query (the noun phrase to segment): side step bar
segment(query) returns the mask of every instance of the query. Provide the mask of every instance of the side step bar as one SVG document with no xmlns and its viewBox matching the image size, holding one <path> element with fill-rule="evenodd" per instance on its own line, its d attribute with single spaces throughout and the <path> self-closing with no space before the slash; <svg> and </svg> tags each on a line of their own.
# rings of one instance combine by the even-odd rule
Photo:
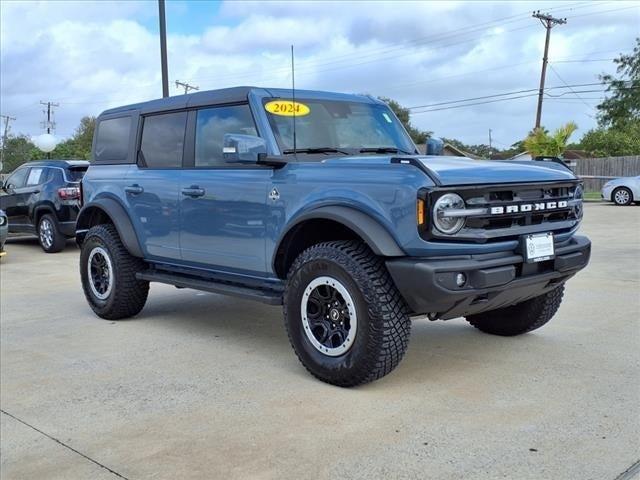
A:
<svg viewBox="0 0 640 480">
<path fill-rule="evenodd" d="M 281 305 L 283 302 L 281 293 L 276 291 L 270 290 L 257 289 L 209 280 L 202 279 L 198 279 L 184 275 L 167 273 L 162 273 L 152 270 L 137 273 L 136 276 L 139 280 L 169 284 L 181 288 L 187 288 L 220 294 L 234 296 L 246 299 L 257 301 L 271 305 Z"/>
</svg>

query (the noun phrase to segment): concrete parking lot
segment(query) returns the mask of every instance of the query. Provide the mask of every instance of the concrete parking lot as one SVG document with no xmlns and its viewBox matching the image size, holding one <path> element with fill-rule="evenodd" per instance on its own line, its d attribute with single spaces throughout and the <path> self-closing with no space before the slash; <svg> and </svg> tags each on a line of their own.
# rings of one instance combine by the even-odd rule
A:
<svg viewBox="0 0 640 480">
<path fill-rule="evenodd" d="M 516 338 L 493 337 L 478 332 L 461 319 L 445 322 L 415 321 L 408 353 L 399 368 L 381 381 L 351 390 L 328 386 L 310 377 L 294 356 L 284 330 L 280 309 L 230 298 L 154 284 L 146 307 L 137 318 L 117 323 L 95 318 L 82 295 L 77 266 L 78 250 L 71 241 L 63 253 L 47 256 L 32 239 L 11 239 L 0 265 L 1 301 L 1 479 L 21 479 L 354 478 L 473 479 L 633 479 L 640 453 L 640 207 L 620 208 L 603 204 L 588 204 L 583 230 L 593 241 L 592 264 L 569 283 L 563 306 L 551 323 L 536 332 Z"/>
</svg>

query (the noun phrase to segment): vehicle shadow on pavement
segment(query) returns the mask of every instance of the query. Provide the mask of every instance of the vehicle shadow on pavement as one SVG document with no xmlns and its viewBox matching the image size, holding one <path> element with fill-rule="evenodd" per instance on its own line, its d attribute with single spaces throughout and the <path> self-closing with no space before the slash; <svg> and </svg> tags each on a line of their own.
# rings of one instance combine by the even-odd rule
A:
<svg viewBox="0 0 640 480">
<path fill-rule="evenodd" d="M 33 246 L 38 248 L 44 254 L 41 249 L 38 239 L 34 234 L 34 236 L 28 235 L 15 235 L 17 236 L 10 235 L 7 239 L 5 245 L 9 246 L 12 245 L 18 245 Z M 65 249 L 79 249 L 74 239 L 71 238 L 66 241 Z"/>
<path fill-rule="evenodd" d="M 151 321 L 156 326 L 172 331 L 172 336 L 186 340 L 193 337 L 210 340 L 213 349 L 221 341 L 225 343 L 225 348 L 232 348 L 242 352 L 249 351 L 256 362 L 264 362 L 271 368 L 285 368 L 286 373 L 292 373 L 301 378 L 311 378 L 299 364 L 289 343 L 284 326 L 281 307 L 274 307 L 229 297 L 186 290 L 173 292 L 163 285 L 163 294 L 159 295 L 152 290 L 146 308 L 132 321 Z M 507 338 L 488 335 L 478 331 L 461 319 L 431 322 L 424 318 L 414 320 L 407 354 L 394 374 L 361 388 L 388 388 L 390 384 L 406 385 L 417 382 L 435 383 L 448 377 L 468 375 L 492 363 L 513 356 L 513 352 L 521 348 L 545 351 L 558 341 L 549 336 L 533 333 L 517 337 Z"/>
</svg>

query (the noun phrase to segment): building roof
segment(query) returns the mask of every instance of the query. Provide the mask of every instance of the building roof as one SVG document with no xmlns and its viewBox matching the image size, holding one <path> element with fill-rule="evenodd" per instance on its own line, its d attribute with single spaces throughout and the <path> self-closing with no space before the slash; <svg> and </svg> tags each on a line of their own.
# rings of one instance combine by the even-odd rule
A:
<svg viewBox="0 0 640 480">
<path fill-rule="evenodd" d="M 481 157 L 472 153 L 462 150 L 456 147 L 449 143 L 445 143 L 443 146 L 443 155 L 446 155 L 445 151 L 449 153 L 449 156 L 464 157 L 475 159 L 480 159 Z M 426 144 L 422 143 L 417 145 L 418 149 L 421 153 L 426 153 Z"/>
<path fill-rule="evenodd" d="M 445 143 L 443 147 L 443 152 L 446 151 L 451 152 L 452 156 L 467 157 L 473 159 L 481 159 L 478 155 L 460 149 L 449 143 Z"/>
</svg>

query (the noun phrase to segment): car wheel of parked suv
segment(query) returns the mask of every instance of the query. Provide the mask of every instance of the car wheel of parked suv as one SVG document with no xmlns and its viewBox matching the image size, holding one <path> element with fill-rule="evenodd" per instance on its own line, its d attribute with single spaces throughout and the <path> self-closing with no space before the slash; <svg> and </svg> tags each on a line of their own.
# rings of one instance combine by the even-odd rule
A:
<svg viewBox="0 0 640 480">
<path fill-rule="evenodd" d="M 66 242 L 66 238 L 60 231 L 56 220 L 51 214 L 45 214 L 40 219 L 38 223 L 38 236 L 39 242 L 43 250 L 47 253 L 57 253 L 64 249 Z"/>
<path fill-rule="evenodd" d="M 619 187 L 614 190 L 612 194 L 612 198 L 615 204 L 621 206 L 625 206 L 631 204 L 633 201 L 633 196 L 632 191 L 625 187 Z"/>
<path fill-rule="evenodd" d="M 382 377 L 394 369 L 402 358 L 407 348 L 410 331 L 410 321 L 406 306 L 388 273 L 382 260 L 378 257 L 363 243 L 355 241 L 335 241 L 318 244 L 307 249 L 298 257 L 290 269 L 285 290 L 284 307 L 285 323 L 290 341 L 299 359 L 311 374 L 326 382 L 343 387 L 359 385 Z"/>
<path fill-rule="evenodd" d="M 83 242 L 80 257 L 80 271 L 84 293 L 93 311 L 101 318 L 112 320 L 117 320 L 131 317 L 139 313 L 145 305 L 149 289 L 149 282 L 136 279 L 136 273 L 145 269 L 145 263 L 140 259 L 129 254 L 122 242 L 114 226 L 110 224 L 96 225 L 89 229 Z"/>
<path fill-rule="evenodd" d="M 466 317 L 467 321 L 476 328 L 486 333 L 503 336 L 513 336 L 523 334 L 539 328 L 546 324 L 556 313 L 562 301 L 564 290 L 563 284 L 552 291 L 519 304 Z"/>
</svg>

